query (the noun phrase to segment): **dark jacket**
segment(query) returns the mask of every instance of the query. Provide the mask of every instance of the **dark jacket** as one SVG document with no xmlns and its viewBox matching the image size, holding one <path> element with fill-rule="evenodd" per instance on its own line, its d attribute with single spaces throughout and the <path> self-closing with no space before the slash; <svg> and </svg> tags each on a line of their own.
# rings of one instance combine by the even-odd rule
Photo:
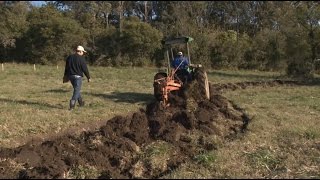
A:
<svg viewBox="0 0 320 180">
<path fill-rule="evenodd" d="M 178 56 L 171 62 L 171 66 L 176 69 L 179 65 L 179 69 L 186 69 L 188 67 L 189 63 L 188 58 L 186 57 L 180 56 Z M 181 66 L 180 64 L 181 62 Z"/>
<path fill-rule="evenodd" d="M 66 62 L 65 70 L 64 75 L 67 76 L 74 75 L 78 75 L 82 77 L 83 77 L 83 73 L 85 74 L 88 79 L 90 79 L 90 75 L 86 64 L 85 59 L 84 57 L 77 54 L 73 54 L 69 56 L 68 55 Z"/>
</svg>

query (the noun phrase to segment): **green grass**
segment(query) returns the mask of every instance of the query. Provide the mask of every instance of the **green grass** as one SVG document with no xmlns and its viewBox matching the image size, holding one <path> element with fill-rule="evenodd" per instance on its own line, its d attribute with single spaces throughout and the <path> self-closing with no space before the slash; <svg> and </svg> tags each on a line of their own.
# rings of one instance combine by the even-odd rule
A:
<svg viewBox="0 0 320 180">
<path fill-rule="evenodd" d="M 76 127 L 88 122 L 93 122 L 110 119 L 116 115 L 125 115 L 142 107 L 153 100 L 153 77 L 157 70 L 156 68 L 117 68 L 89 67 L 92 79 L 92 82 L 88 83 L 85 77 L 82 88 L 82 96 L 86 103 L 86 107 L 80 108 L 77 106 L 75 110 L 71 112 L 68 110 L 69 104 L 73 89 L 70 83 L 62 84 L 62 78 L 64 71 L 64 67 L 48 66 L 37 66 L 34 72 L 33 65 L 13 64 L 9 63 L 4 65 L 4 71 L 0 71 L 0 87 L 1 91 L 0 98 L 0 145 L 6 147 L 14 147 L 25 143 L 25 139 L 37 135 L 41 136 L 50 133 L 58 133 L 70 127 Z"/>
<path fill-rule="evenodd" d="M 79 166 L 71 168 L 71 170 L 70 170 L 66 173 L 64 178 L 69 179 L 92 179 L 100 175 L 95 167 L 87 165 L 88 166 L 83 166 L 79 165 Z"/>
<path fill-rule="evenodd" d="M 224 95 L 246 110 L 253 119 L 248 127 L 248 131 L 243 138 L 229 144 L 218 150 L 220 154 L 221 162 L 216 166 L 219 170 L 218 176 L 227 176 L 235 178 L 239 177 L 244 178 L 320 178 L 320 150 L 318 146 L 320 145 L 320 136 L 319 138 L 320 126 L 319 122 L 320 116 L 320 90 L 318 86 L 300 86 L 296 87 L 284 86 L 266 88 L 258 87 L 244 90 L 230 91 Z M 235 170 L 230 169 L 235 166 L 239 167 Z"/>
<path fill-rule="evenodd" d="M 256 81 L 267 80 L 271 80 L 279 78 L 283 79 L 285 78 L 284 73 L 285 72 L 265 72 L 257 71 L 239 70 L 235 71 L 219 70 L 208 70 L 207 72 L 209 80 L 213 83 L 232 83 L 248 81 Z"/>
<path fill-rule="evenodd" d="M 202 165 L 210 167 L 216 160 L 216 158 L 217 158 L 215 154 L 212 154 L 211 152 L 209 153 L 203 153 L 199 154 L 194 157 L 194 162 L 195 160 L 198 164 L 202 164 Z"/>
<path fill-rule="evenodd" d="M 228 91 L 223 95 L 245 110 L 252 120 L 248 126 L 248 131 L 237 139 L 232 141 L 219 144 L 218 150 L 196 155 L 192 161 L 181 166 L 163 178 L 315 178 L 320 179 L 320 91 L 319 84 L 300 86 L 251 87 L 242 90 Z M 63 67 L 49 66 L 38 66 L 35 72 L 32 65 L 20 64 L 4 64 L 5 70 L 0 72 L 0 147 L 15 147 L 23 144 L 30 138 L 60 132 L 73 127 L 78 127 L 90 122 L 94 123 L 103 120 L 107 120 L 117 115 L 126 115 L 141 108 L 153 100 L 153 77 L 158 70 L 154 68 L 123 68 L 89 67 L 92 78 L 90 83 L 84 81 L 82 92 L 83 97 L 86 102 L 86 106 L 82 108 L 77 107 L 73 112 L 68 111 L 69 101 L 72 94 L 72 88 L 70 83 L 62 84 Z M 208 78 L 213 83 L 222 83 L 267 80 L 284 77 L 282 73 L 245 71 L 208 71 Z M 92 167 L 75 167 L 68 177 L 75 177 L 82 178 L 91 176 Z M 146 158 L 162 156 L 168 149 L 161 146 L 151 146 Z"/>
</svg>

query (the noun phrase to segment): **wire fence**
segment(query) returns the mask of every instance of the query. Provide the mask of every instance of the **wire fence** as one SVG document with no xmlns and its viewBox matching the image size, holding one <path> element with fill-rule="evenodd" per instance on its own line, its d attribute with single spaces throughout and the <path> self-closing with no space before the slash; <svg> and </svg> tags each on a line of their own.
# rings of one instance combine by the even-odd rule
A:
<svg viewBox="0 0 320 180">
<path fill-rule="evenodd" d="M 7 66 L 5 65 L 9 63 L 1 63 L 1 71 L 4 71 Z M 32 67 L 34 71 L 36 71 L 38 66 L 41 66 L 39 65 L 33 64 Z M 61 66 L 62 65 L 58 66 L 60 65 L 56 65 L 56 69 L 59 69 Z M 14 64 L 16 63 L 11 63 Z"/>
</svg>

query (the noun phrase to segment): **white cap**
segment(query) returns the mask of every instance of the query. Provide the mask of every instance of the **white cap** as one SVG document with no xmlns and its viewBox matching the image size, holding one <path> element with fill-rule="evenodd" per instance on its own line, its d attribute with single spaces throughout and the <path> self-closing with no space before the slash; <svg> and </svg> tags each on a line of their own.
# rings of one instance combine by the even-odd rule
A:
<svg viewBox="0 0 320 180">
<path fill-rule="evenodd" d="M 86 53 L 87 51 L 86 52 L 82 46 L 78 46 L 76 50 L 78 51 L 82 51 Z"/>
<path fill-rule="evenodd" d="M 183 53 L 182 52 L 178 52 L 178 55 L 183 55 Z"/>
</svg>

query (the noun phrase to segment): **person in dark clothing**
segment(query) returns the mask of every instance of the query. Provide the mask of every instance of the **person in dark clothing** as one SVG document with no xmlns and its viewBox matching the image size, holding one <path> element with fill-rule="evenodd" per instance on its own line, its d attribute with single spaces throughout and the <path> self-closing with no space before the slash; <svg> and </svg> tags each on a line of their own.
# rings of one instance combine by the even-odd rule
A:
<svg viewBox="0 0 320 180">
<path fill-rule="evenodd" d="M 178 52 L 177 56 L 174 59 L 171 64 L 173 68 L 186 69 L 187 69 L 187 68 L 189 65 L 189 61 L 187 57 L 184 57 L 182 52 Z"/>
<path fill-rule="evenodd" d="M 189 79 L 189 74 L 188 69 L 187 71 L 189 65 L 189 61 L 187 57 L 184 57 L 182 52 L 178 52 L 177 56 L 174 59 L 171 63 L 171 66 L 175 69 L 177 69 L 176 73 L 178 77 L 182 80 L 182 82 L 186 83 L 190 78 Z"/>
<path fill-rule="evenodd" d="M 73 108 L 75 107 L 77 100 L 80 106 L 84 106 L 84 102 L 81 96 L 81 90 L 83 74 L 87 77 L 88 82 L 90 82 L 91 81 L 89 71 L 85 61 L 85 58 L 83 56 L 86 52 L 82 46 L 78 46 L 76 50 L 76 53 L 68 56 L 66 60 L 66 62 L 64 76 L 68 77 L 72 85 L 74 90 L 70 102 L 70 110 L 75 109 Z"/>
</svg>

